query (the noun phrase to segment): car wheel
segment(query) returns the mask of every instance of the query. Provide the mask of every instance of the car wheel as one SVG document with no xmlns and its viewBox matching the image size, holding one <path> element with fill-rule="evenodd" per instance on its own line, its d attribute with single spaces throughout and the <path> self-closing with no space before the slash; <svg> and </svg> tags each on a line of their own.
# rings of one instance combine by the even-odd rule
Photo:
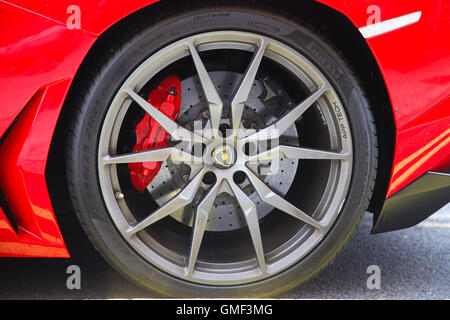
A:
<svg viewBox="0 0 450 320">
<path fill-rule="evenodd" d="M 67 148 L 67 172 L 72 203 L 84 229 L 97 249 L 116 269 L 139 284 L 168 296 L 223 297 L 275 296 L 308 280 L 331 262 L 349 239 L 368 206 L 376 175 L 377 143 L 373 118 L 362 89 L 348 65 L 327 40 L 310 29 L 280 14 L 239 6 L 213 6 L 183 11 L 146 27 L 115 47 L 95 73 L 86 79 L 87 86 L 75 108 Z"/>
</svg>

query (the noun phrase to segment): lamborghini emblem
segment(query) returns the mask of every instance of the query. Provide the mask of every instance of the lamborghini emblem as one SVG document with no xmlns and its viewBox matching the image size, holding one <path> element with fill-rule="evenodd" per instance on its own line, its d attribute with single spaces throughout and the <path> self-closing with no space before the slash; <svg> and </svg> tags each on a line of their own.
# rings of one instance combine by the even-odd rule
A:
<svg viewBox="0 0 450 320">
<path fill-rule="evenodd" d="M 215 149 L 212 154 L 213 157 L 215 162 L 215 165 L 223 169 L 231 167 L 234 163 L 234 154 L 233 150 L 230 146 L 226 145 L 225 145 Z"/>
</svg>

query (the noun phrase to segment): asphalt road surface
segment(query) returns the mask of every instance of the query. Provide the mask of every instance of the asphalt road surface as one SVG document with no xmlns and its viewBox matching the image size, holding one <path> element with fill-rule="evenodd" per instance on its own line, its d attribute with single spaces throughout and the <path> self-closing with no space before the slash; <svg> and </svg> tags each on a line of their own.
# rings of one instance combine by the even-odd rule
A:
<svg viewBox="0 0 450 320">
<path fill-rule="evenodd" d="M 369 214 L 365 217 L 356 233 L 332 265 L 313 280 L 282 296 L 282 298 L 325 299 L 450 299 L 450 203 L 448 205 L 420 224 L 412 228 L 394 232 L 370 236 L 372 222 Z M 0 299 L 98 299 L 131 298 L 153 298 L 158 296 L 136 286 L 125 279 L 106 263 L 92 247 L 82 232 L 76 220 L 65 219 L 62 230 L 72 256 L 70 259 L 18 259 L 6 258 L 0 259 Z M 71 265 L 79 265 L 81 272 L 81 289 L 69 290 L 66 285 L 67 269 Z M 367 284 L 368 277 L 367 268 L 372 265 L 377 265 L 381 272 L 381 282 L 380 289 L 368 289 Z"/>
</svg>

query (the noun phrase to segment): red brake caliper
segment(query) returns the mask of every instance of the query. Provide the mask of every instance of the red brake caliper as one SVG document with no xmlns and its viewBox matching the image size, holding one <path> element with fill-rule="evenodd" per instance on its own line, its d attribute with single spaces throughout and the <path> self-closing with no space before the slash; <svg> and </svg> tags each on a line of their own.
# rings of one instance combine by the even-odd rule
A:
<svg viewBox="0 0 450 320">
<path fill-rule="evenodd" d="M 181 88 L 180 79 L 176 76 L 170 76 L 162 81 L 149 95 L 148 102 L 174 121 L 177 119 L 181 104 Z M 137 125 L 135 129 L 136 135 L 136 144 L 132 152 L 144 151 L 165 146 L 170 142 L 170 135 L 152 118 L 147 113 Z M 153 179 L 158 173 L 161 167 L 162 162 L 146 162 L 142 163 L 132 163 L 128 164 L 131 181 L 135 189 L 142 193 Z"/>
</svg>

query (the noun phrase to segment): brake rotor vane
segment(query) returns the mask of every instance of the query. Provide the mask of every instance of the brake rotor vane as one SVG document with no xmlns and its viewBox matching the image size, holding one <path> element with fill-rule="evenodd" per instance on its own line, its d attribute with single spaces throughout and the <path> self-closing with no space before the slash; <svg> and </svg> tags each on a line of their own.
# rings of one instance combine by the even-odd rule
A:
<svg viewBox="0 0 450 320">
<path fill-rule="evenodd" d="M 181 86 L 180 79 L 176 76 L 170 76 L 161 82 L 148 96 L 148 102 L 167 116 L 174 121 L 177 119 L 181 105 Z M 135 129 L 136 135 L 136 143 L 133 149 L 133 153 L 166 146 L 170 141 L 170 135 L 152 118 L 146 113 L 141 121 L 137 125 Z M 128 164 L 132 184 L 135 189 L 142 193 L 160 170 L 162 162 L 146 162 L 142 163 L 132 163 Z"/>
</svg>

